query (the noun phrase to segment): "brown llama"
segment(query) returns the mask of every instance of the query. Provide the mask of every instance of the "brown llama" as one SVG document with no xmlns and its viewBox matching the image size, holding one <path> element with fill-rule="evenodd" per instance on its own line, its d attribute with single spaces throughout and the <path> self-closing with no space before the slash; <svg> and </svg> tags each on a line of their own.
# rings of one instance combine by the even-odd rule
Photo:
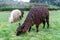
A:
<svg viewBox="0 0 60 40">
<path fill-rule="evenodd" d="M 39 24 L 43 23 L 43 28 L 45 28 L 45 25 L 46 21 L 48 26 L 46 27 L 49 28 L 49 12 L 47 7 L 39 6 L 32 8 L 29 12 L 29 13 L 26 18 L 23 24 L 21 26 L 19 22 L 19 27 L 17 29 L 17 33 L 16 34 L 17 36 L 22 33 L 24 33 L 28 30 L 29 33 L 31 28 L 35 23 L 36 27 L 36 32 L 38 32 Z"/>
</svg>

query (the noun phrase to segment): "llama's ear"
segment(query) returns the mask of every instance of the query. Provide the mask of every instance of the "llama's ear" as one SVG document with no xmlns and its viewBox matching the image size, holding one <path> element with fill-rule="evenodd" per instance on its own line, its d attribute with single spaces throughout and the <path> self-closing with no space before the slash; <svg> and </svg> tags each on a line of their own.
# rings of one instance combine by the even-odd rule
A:
<svg viewBox="0 0 60 40">
<path fill-rule="evenodd" d="M 19 27 L 21 25 L 19 22 Z"/>
</svg>

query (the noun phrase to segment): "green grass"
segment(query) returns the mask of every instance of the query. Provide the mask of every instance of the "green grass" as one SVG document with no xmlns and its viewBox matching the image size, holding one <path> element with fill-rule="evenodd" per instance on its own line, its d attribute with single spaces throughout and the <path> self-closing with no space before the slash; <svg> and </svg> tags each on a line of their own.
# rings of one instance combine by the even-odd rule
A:
<svg viewBox="0 0 60 40">
<path fill-rule="evenodd" d="M 16 30 L 18 26 L 18 24 L 20 21 L 21 25 L 24 21 L 28 13 L 28 11 L 23 12 L 25 13 L 23 18 L 21 19 L 23 20 L 21 20 L 11 24 L 8 22 L 8 19 L 10 15 L 10 12 L 8 11 L 0 11 L 0 40 L 60 40 L 60 12 L 58 11 L 50 11 L 50 21 L 49 19 L 50 23 L 50 27 L 51 28 L 47 29 L 47 25 L 46 24 L 45 29 L 43 29 L 43 25 L 41 24 L 39 28 L 39 32 L 37 34 L 35 25 L 33 26 L 30 33 L 26 33 L 19 36 L 16 36 Z"/>
</svg>

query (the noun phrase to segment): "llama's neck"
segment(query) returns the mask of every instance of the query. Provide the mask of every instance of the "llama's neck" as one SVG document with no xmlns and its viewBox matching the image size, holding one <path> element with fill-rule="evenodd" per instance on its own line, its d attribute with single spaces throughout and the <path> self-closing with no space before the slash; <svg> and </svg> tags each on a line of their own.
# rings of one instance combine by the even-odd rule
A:
<svg viewBox="0 0 60 40">
<path fill-rule="evenodd" d="M 30 28 L 31 24 L 28 22 L 29 23 L 25 23 L 23 28 L 22 31 L 25 32 Z"/>
<path fill-rule="evenodd" d="M 25 20 L 26 21 L 22 24 L 24 25 L 23 32 L 26 32 L 30 27 L 31 25 L 32 27 L 32 23 L 30 19 L 29 19 Z"/>
</svg>

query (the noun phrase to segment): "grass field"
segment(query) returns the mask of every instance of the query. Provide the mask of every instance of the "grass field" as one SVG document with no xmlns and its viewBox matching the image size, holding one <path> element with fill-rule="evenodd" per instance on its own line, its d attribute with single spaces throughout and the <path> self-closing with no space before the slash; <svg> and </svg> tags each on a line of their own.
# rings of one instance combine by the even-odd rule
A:
<svg viewBox="0 0 60 40">
<path fill-rule="evenodd" d="M 48 29 L 47 29 L 46 25 L 44 30 L 42 26 L 44 25 L 41 24 L 39 28 L 39 32 L 37 34 L 35 25 L 33 26 L 30 33 L 28 33 L 28 32 L 19 36 L 16 36 L 16 30 L 18 26 L 18 24 L 20 21 L 21 25 L 24 21 L 28 13 L 28 11 L 23 12 L 25 13 L 23 18 L 21 19 L 23 20 L 21 20 L 11 24 L 8 22 L 8 19 L 10 15 L 10 12 L 8 11 L 0 11 L 0 40 L 60 40 L 60 12 L 58 11 L 49 11 L 50 13 L 50 21 L 49 19 L 50 24 L 50 28 Z"/>
</svg>

